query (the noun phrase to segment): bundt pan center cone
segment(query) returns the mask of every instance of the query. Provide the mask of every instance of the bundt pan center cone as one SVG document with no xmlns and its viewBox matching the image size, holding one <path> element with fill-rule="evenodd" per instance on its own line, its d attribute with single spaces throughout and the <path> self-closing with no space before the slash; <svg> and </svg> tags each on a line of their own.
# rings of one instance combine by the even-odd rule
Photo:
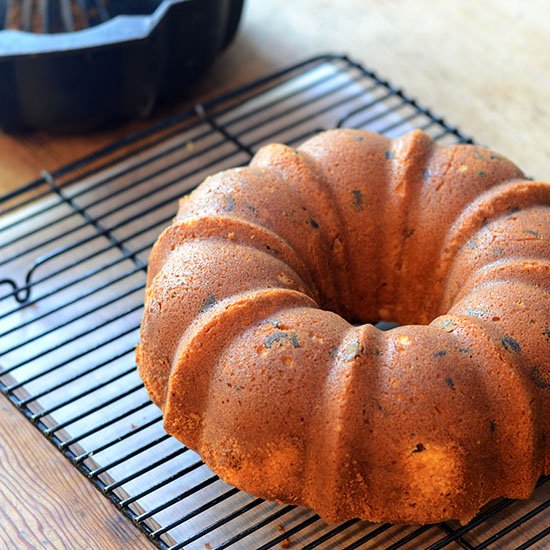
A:
<svg viewBox="0 0 550 550">
<path fill-rule="evenodd" d="M 210 177 L 182 201 L 173 224 L 159 238 L 150 256 L 145 307 L 137 356 L 139 371 L 152 400 L 163 410 L 166 430 L 193 450 L 224 480 L 262 498 L 311 507 L 330 523 L 351 518 L 414 524 L 456 519 L 467 523 L 487 501 L 499 497 L 528 498 L 541 474 L 550 472 L 550 249 L 550 184 L 528 180 L 512 162 L 480 146 L 439 146 L 419 130 L 395 140 L 359 130 L 336 130 L 320 133 L 295 150 L 279 143 L 262 148 L 247 167 L 229 170 Z M 390 320 L 402 325 L 384 333 L 368 322 Z"/>
</svg>

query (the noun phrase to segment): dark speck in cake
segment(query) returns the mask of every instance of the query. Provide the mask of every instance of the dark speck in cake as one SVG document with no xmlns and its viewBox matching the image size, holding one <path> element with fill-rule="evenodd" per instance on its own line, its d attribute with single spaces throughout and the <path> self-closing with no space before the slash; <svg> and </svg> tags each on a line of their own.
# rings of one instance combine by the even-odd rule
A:
<svg viewBox="0 0 550 550">
<path fill-rule="evenodd" d="M 496 430 L 496 421 L 494 420 L 490 420 L 490 430 L 493 434 Z"/>
<path fill-rule="evenodd" d="M 274 346 L 273 345 L 284 340 L 288 339 L 288 337 L 286 333 L 279 331 L 275 331 L 272 333 L 265 339 L 264 344 L 266 348 L 270 349 Z"/>
<path fill-rule="evenodd" d="M 204 312 L 210 309 L 217 303 L 217 299 L 216 298 L 213 294 L 209 294 L 205 299 L 199 309 L 199 312 Z"/>
<path fill-rule="evenodd" d="M 385 158 L 388 160 L 393 160 L 395 157 L 393 151 L 389 150 L 385 150 L 384 153 Z"/>
<path fill-rule="evenodd" d="M 486 177 L 486 175 L 487 175 L 485 171 L 478 171 L 476 175 L 479 177 Z"/>
<path fill-rule="evenodd" d="M 539 366 L 533 366 L 531 370 L 531 376 L 536 386 L 542 389 L 550 388 L 550 379 L 546 379 L 541 371 Z"/>
<path fill-rule="evenodd" d="M 412 452 L 415 453 L 423 452 L 425 450 L 425 446 L 421 443 L 418 443 L 415 448 Z"/>
<path fill-rule="evenodd" d="M 353 190 L 352 191 L 353 201 L 353 205 L 356 210 L 363 210 L 364 205 L 363 204 L 363 197 L 362 193 L 359 189 L 355 189 Z"/>
<path fill-rule="evenodd" d="M 550 328 L 546 328 L 544 329 L 543 330 L 543 334 L 550 343 Z"/>
<path fill-rule="evenodd" d="M 500 341 L 504 349 L 508 351 L 512 351 L 516 353 L 520 353 L 521 351 L 521 347 L 519 343 L 513 338 L 509 336 L 505 336 L 500 338 Z"/>
<path fill-rule="evenodd" d="M 360 142 L 364 140 L 364 137 L 362 136 L 357 136 L 355 139 L 356 142 Z"/>
<path fill-rule="evenodd" d="M 355 339 L 354 339 L 348 343 L 342 351 L 342 358 L 345 360 L 351 360 L 359 355 L 360 347 L 359 342 Z"/>
<path fill-rule="evenodd" d="M 543 237 L 537 231 L 530 229 L 525 229 L 524 228 L 523 233 L 531 235 L 538 239 L 540 239 Z"/>
<path fill-rule="evenodd" d="M 256 212 L 256 207 L 250 204 L 245 204 L 245 208 L 251 211 L 252 212 Z"/>
<path fill-rule="evenodd" d="M 442 350 L 438 350 L 433 354 L 435 358 L 440 358 L 446 356 L 447 354 L 446 350 L 440 349 Z"/>
<path fill-rule="evenodd" d="M 290 336 L 290 341 L 292 344 L 294 348 L 300 348 L 301 346 L 297 336 L 294 332 Z"/>
<path fill-rule="evenodd" d="M 266 319 L 260 323 L 261 328 L 262 327 L 266 325 L 270 325 L 275 327 L 279 327 L 280 325 L 279 321 L 278 320 L 270 319 Z"/>
<path fill-rule="evenodd" d="M 235 208 L 235 202 L 234 198 L 230 195 L 225 195 L 223 198 L 224 203 L 223 208 L 226 211 L 233 211 Z"/>
<path fill-rule="evenodd" d="M 457 327 L 456 323 L 452 320 L 450 319 L 446 319 L 442 324 L 442 328 L 449 332 L 451 332 Z"/>
<path fill-rule="evenodd" d="M 472 349 L 468 347 L 463 347 L 465 348 L 459 348 L 458 352 L 466 354 L 470 354 L 472 353 Z"/>
<path fill-rule="evenodd" d="M 319 224 L 313 219 L 310 219 L 308 222 L 311 227 L 316 230 L 319 228 Z"/>
<path fill-rule="evenodd" d="M 479 246 L 476 240 L 472 238 L 468 242 L 470 249 L 478 249 Z"/>
<path fill-rule="evenodd" d="M 467 312 L 468 315 L 476 316 L 480 316 L 484 315 L 488 313 L 487 311 L 483 309 L 473 308 L 467 308 L 466 312 Z"/>
<path fill-rule="evenodd" d="M 477 149 L 475 149 L 473 155 L 476 160 L 483 160 L 484 158 L 482 153 Z"/>
<path fill-rule="evenodd" d="M 455 390 L 455 387 L 453 379 L 451 377 L 447 377 L 445 381 L 447 385 L 450 389 Z"/>
</svg>

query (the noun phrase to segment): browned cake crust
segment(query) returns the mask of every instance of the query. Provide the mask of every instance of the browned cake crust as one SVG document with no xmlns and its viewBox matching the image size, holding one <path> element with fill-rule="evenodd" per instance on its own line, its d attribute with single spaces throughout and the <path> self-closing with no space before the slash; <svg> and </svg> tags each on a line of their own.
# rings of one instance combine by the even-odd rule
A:
<svg viewBox="0 0 550 550">
<path fill-rule="evenodd" d="M 175 222 L 159 237 L 150 257 L 145 309 L 136 357 L 139 371 L 153 401 L 163 410 L 166 430 L 195 450 L 222 479 L 262 498 L 309 506 L 330 522 L 356 517 L 398 523 L 424 523 L 455 519 L 466 522 L 489 500 L 498 497 L 527 498 L 542 472 L 550 473 L 550 184 L 529 181 L 510 161 L 484 148 L 468 145 L 440 147 L 419 130 L 395 140 L 362 131 L 337 130 L 320 133 L 295 150 L 279 144 L 262 147 L 248 167 L 230 170 L 211 177 L 181 203 Z M 366 322 L 386 319 L 406 325 L 383 333 Z"/>
</svg>

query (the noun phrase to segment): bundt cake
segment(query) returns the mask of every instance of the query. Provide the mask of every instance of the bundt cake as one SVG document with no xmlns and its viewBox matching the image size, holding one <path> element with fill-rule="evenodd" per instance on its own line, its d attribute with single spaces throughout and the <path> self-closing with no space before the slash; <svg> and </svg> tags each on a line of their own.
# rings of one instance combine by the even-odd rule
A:
<svg viewBox="0 0 550 550">
<path fill-rule="evenodd" d="M 427 523 L 451 519 L 468 522 L 488 500 L 498 497 L 528 498 L 540 476 L 550 470 L 550 184 L 528 180 L 513 163 L 487 149 L 471 145 L 439 146 L 419 130 L 395 140 L 360 130 L 332 130 L 314 136 L 296 150 L 278 143 L 261 148 L 249 165 L 213 175 L 182 200 L 174 223 L 162 233 L 151 253 L 140 342 L 136 353 L 139 372 L 153 401 L 163 410 L 166 430 L 194 451 L 225 481 L 268 500 L 309 506 L 330 522 L 353 518 L 400 523 Z M 385 333 L 368 323 L 389 320 L 402 325 Z"/>
</svg>

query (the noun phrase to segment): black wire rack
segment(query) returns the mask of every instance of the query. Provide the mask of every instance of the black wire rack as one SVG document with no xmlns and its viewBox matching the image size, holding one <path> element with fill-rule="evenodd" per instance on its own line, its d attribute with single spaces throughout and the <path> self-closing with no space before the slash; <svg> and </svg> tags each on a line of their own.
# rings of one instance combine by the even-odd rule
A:
<svg viewBox="0 0 550 550">
<path fill-rule="evenodd" d="M 138 337 L 148 253 L 158 235 L 174 216 L 178 198 L 199 184 L 208 174 L 247 162 L 261 145 L 275 141 L 296 145 L 321 129 L 338 126 L 370 129 L 394 137 L 420 127 L 442 144 L 473 141 L 371 71 L 343 56 L 327 55 L 305 61 L 146 129 L 52 173 L 44 172 L 38 180 L 0 198 L 0 388 L 3 394 L 106 496 L 160 548 L 271 548 L 280 546 L 295 548 L 432 548 L 543 548 L 550 534 L 548 478 L 542 479 L 529 501 L 502 500 L 491 503 L 466 527 L 453 522 L 421 527 L 372 524 L 355 520 L 329 526 L 310 510 L 262 501 L 225 484 L 202 463 L 199 457 L 164 432 L 160 411 L 150 402 L 136 372 L 133 351 Z"/>
</svg>

